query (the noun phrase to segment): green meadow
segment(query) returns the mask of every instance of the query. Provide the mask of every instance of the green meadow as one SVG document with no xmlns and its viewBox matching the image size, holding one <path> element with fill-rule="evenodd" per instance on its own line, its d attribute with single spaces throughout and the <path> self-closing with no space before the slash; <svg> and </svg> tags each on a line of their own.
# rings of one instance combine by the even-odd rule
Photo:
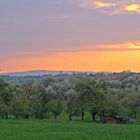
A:
<svg viewBox="0 0 140 140">
<path fill-rule="evenodd" d="M 55 121 L 41 120 L 43 121 L 37 120 L 19 120 L 13 119 L 3 120 L 4 119 L 0 120 L 0 140 L 139 140 L 140 138 L 140 125 L 139 123 L 135 123 L 124 125 L 105 125 L 97 123 L 93 123 L 89 121 Z"/>
</svg>

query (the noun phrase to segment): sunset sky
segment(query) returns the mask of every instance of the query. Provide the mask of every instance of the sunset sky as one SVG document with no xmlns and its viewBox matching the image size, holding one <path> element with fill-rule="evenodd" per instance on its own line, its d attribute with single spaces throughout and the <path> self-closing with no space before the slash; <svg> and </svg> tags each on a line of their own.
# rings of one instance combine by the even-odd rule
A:
<svg viewBox="0 0 140 140">
<path fill-rule="evenodd" d="M 90 71 L 109 71 L 109 72 L 126 70 L 129 69 L 132 71 L 140 72 L 140 0 L 0 0 L 0 70 L 3 72 L 26 71 L 33 70 L 67 70 Z"/>
</svg>

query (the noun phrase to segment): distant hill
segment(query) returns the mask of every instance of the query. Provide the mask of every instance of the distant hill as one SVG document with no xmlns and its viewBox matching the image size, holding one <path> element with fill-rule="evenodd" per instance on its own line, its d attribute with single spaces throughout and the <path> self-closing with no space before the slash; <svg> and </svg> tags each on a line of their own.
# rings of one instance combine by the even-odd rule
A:
<svg viewBox="0 0 140 140">
<path fill-rule="evenodd" d="M 19 72 L 5 73 L 0 73 L 1 76 L 5 76 L 18 77 L 34 76 L 39 76 L 50 75 L 54 76 L 58 75 L 62 76 L 60 75 L 66 75 L 81 74 L 86 74 L 84 73 L 89 74 L 113 74 L 113 72 L 88 72 L 84 71 L 86 72 L 74 71 L 65 71 L 61 70 L 63 71 L 55 70 L 50 71 L 52 70 L 34 70 L 32 71 Z M 136 74 L 140 74 L 140 73 L 137 73 L 128 71 L 125 71 L 121 72 L 114 72 L 114 74 L 123 75 L 128 75 L 126 76 Z"/>
<path fill-rule="evenodd" d="M 55 71 L 41 70 L 34 70 L 32 71 L 19 72 L 7 73 L 2 73 L 1 75 L 15 76 L 19 77 L 30 76 L 35 76 L 50 75 L 62 75 L 66 74 L 71 75 L 74 73 L 82 73 L 82 72 L 68 71 Z"/>
</svg>

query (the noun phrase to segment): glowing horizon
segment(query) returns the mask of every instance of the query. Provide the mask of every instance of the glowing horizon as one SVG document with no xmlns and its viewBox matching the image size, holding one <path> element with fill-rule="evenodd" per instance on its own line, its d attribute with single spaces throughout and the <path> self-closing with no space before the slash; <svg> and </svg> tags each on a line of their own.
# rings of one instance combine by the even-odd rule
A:
<svg viewBox="0 0 140 140">
<path fill-rule="evenodd" d="M 7 71 L 3 71 L 5 72 L 13 72 L 35 70 L 50 70 L 79 71 L 85 71 L 106 72 L 118 72 L 129 69 L 136 72 L 140 72 L 139 71 L 140 62 L 134 60 L 138 60 L 140 55 L 140 42 L 136 41 L 138 42 L 130 42 L 119 44 L 113 44 L 97 46 L 96 48 L 91 46 L 87 46 L 80 50 L 75 50 L 63 51 L 59 52 L 57 51 L 53 51 L 50 55 L 46 56 L 45 54 L 47 54 L 45 52 L 41 52 L 36 56 L 31 56 L 27 57 L 27 55 L 23 56 L 19 59 L 14 59 L 10 61 L 11 63 L 12 64 L 7 67 Z M 11 67 L 15 68 L 11 71 Z M 6 65 L 6 61 L 4 64 Z"/>
</svg>

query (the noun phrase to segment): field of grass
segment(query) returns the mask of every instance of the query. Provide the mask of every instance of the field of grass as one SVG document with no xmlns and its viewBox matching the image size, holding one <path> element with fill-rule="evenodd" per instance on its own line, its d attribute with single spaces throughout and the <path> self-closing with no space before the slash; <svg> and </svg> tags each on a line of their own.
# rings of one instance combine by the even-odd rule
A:
<svg viewBox="0 0 140 140">
<path fill-rule="evenodd" d="M 44 121 L 34 120 L 18 120 L 11 119 L 7 120 L 0 120 L 0 140 L 140 140 L 140 124 L 119 125 L 106 125 L 89 122 L 73 121 L 72 122 L 66 121 L 50 121 L 42 120 Z"/>
</svg>

